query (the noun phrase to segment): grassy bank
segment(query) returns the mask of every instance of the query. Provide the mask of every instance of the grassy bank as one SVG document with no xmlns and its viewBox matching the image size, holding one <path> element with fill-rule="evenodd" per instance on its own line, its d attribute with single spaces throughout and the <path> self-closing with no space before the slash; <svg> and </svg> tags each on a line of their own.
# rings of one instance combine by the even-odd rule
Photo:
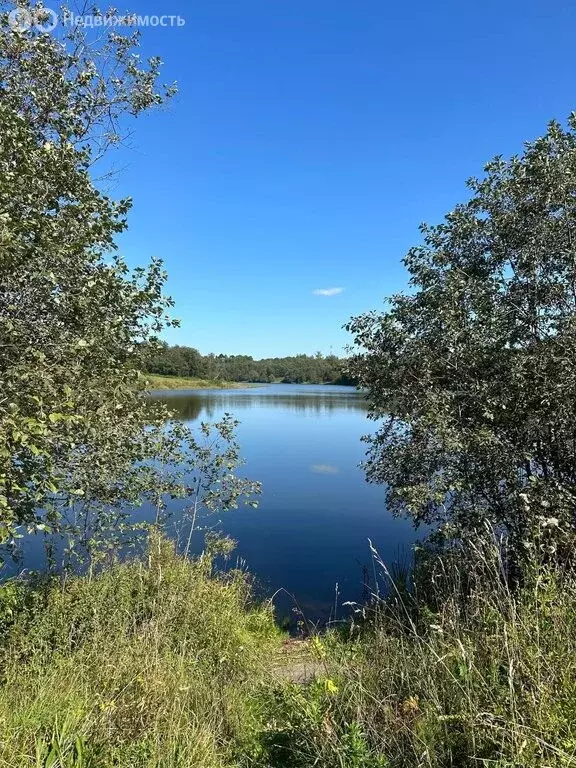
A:
<svg viewBox="0 0 576 768">
<path fill-rule="evenodd" d="M 224 576 L 212 573 L 210 559 L 190 563 L 178 557 L 164 540 L 156 539 L 146 559 L 112 567 L 96 577 L 72 577 L 66 583 L 29 587 L 13 582 L 0 590 L 0 670 L 0 766 L 8 768 L 160 767 L 165 768 L 452 768 L 538 768 L 576 766 L 576 580 L 564 572 L 541 568 L 515 596 L 499 580 L 499 562 L 489 554 L 457 568 L 443 562 L 426 585 L 426 600 L 418 600 L 402 594 L 359 611 L 354 625 L 299 643 L 294 659 L 268 607 L 253 604 L 248 577 L 240 573 Z"/>
<path fill-rule="evenodd" d="M 144 374 L 145 379 L 149 383 L 148 390 L 176 390 L 199 389 L 242 389 L 265 386 L 271 383 L 277 384 L 286 383 L 281 378 L 272 382 L 244 382 L 226 381 L 218 379 L 201 379 L 170 376 L 162 376 L 154 374 Z M 309 385 L 319 385 L 323 386 L 336 385 L 338 382 L 323 382 L 325 383 L 303 381 L 298 383 Z"/>
<path fill-rule="evenodd" d="M 257 386 L 253 384 L 215 380 L 186 378 L 167 376 L 162 376 L 151 374 L 145 374 L 145 378 L 149 384 L 148 390 L 176 390 L 199 389 L 241 389 Z"/>
<path fill-rule="evenodd" d="M 313 643 L 323 664 L 323 681 L 306 687 L 292 687 L 276 698 L 275 732 L 270 741 L 270 766 L 333 768 L 469 768 L 554 768 L 576 766 L 576 581 L 573 575 L 547 568 L 536 570 L 514 596 L 502 582 L 498 559 L 489 554 L 480 561 L 461 563 L 451 568 L 442 563 L 426 586 L 426 602 L 402 596 L 358 613 L 358 627 L 328 634 Z"/>
<path fill-rule="evenodd" d="M 211 576 L 209 560 L 192 563 L 176 557 L 169 545 L 158 539 L 152 546 L 148 561 L 119 565 L 90 580 L 84 577 L 71 579 L 64 585 L 27 591 L 14 585 L 3 587 L 4 624 L 12 624 L 1 650 L 0 723 L 0 767 L 86 768 L 96 766 L 138 766 L 214 768 L 233 765 L 253 752 L 255 736 L 261 729 L 257 692 L 266 672 L 271 650 L 281 642 L 269 610 L 252 606 L 247 578 L 240 574 L 220 578 Z"/>
</svg>

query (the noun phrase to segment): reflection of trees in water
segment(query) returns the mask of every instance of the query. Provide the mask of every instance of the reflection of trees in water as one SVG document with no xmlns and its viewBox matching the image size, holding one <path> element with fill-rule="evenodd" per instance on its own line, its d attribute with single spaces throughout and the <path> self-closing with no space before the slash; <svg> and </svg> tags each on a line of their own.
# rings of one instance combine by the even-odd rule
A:
<svg viewBox="0 0 576 768">
<path fill-rule="evenodd" d="M 238 410 L 244 410 L 256 407 L 272 408 L 277 407 L 300 413 L 310 412 L 318 415 L 338 411 L 353 411 L 366 412 L 367 406 L 364 397 L 358 393 L 334 393 L 324 392 L 316 394 L 308 394 L 272 393 L 268 394 L 224 392 L 171 393 L 157 395 L 153 398 L 166 402 L 180 420 L 191 421 L 198 419 L 201 415 L 209 419 L 225 410 L 233 413 Z"/>
<path fill-rule="evenodd" d="M 151 399 L 167 403 L 171 411 L 175 412 L 177 418 L 183 421 L 194 421 L 199 417 L 203 409 L 202 399 L 196 396 L 177 394 L 179 395 L 156 395 Z"/>
</svg>

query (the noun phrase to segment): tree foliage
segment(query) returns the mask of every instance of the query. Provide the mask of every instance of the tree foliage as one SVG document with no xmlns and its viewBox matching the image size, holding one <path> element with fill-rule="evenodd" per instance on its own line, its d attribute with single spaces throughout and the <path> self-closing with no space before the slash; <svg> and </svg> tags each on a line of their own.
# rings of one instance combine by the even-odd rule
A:
<svg viewBox="0 0 576 768">
<path fill-rule="evenodd" d="M 137 54 L 139 33 L 120 35 L 114 31 L 92 41 L 83 28 L 70 28 L 63 39 L 32 30 L 18 31 L 7 26 L 7 6 L 0 5 L 0 469 L 0 542 L 11 539 L 21 527 L 60 530 L 68 519 L 77 530 L 80 517 L 89 528 L 108 517 L 115 520 L 122 505 L 171 487 L 158 481 L 159 468 L 177 460 L 189 435 L 172 435 L 162 427 L 167 414 L 147 402 L 138 373 L 163 327 L 170 323 L 170 299 L 163 294 L 165 275 L 159 259 L 131 271 L 116 250 L 115 237 L 125 229 L 131 200 L 113 201 L 93 182 L 93 166 L 126 128 L 125 120 L 163 102 L 175 89 L 157 87 L 161 61 L 155 57 L 143 64 Z"/>
<path fill-rule="evenodd" d="M 197 349 L 185 346 L 169 346 L 165 343 L 160 349 L 155 348 L 146 364 L 147 372 L 162 375 L 244 382 L 329 383 L 347 384 L 351 382 L 344 372 L 344 361 L 333 355 L 324 356 L 320 352 L 313 356 L 303 354 L 281 358 L 268 358 L 256 360 L 249 355 L 201 355 Z"/>
<path fill-rule="evenodd" d="M 350 371 L 368 391 L 372 419 L 382 421 L 376 435 L 369 438 L 368 479 L 388 484 L 388 503 L 394 512 L 411 514 L 417 522 L 450 521 L 459 530 L 472 529 L 485 520 L 504 526 L 516 543 L 528 540 L 533 525 L 543 523 L 569 530 L 574 524 L 576 484 L 576 158 L 576 115 L 572 115 L 566 128 L 553 121 L 544 136 L 526 145 L 523 153 L 508 160 L 498 157 L 486 166 L 484 178 L 470 180 L 471 200 L 456 207 L 439 226 L 422 226 L 423 244 L 410 250 L 404 262 L 411 276 L 409 293 L 392 296 L 384 313 L 373 312 L 354 318 L 348 326 L 359 349 L 350 364 Z"/>
</svg>

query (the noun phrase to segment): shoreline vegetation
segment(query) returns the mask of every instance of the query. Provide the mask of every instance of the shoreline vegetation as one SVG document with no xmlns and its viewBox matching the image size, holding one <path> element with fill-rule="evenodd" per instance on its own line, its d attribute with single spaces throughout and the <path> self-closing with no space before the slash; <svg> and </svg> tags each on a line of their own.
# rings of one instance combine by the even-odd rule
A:
<svg viewBox="0 0 576 768">
<path fill-rule="evenodd" d="M 152 374 L 144 374 L 147 384 L 146 389 L 150 391 L 189 390 L 218 389 L 243 389 L 255 387 L 258 384 L 242 382 L 223 381 L 218 379 L 205 379 L 171 376 L 164 376 Z"/>
<path fill-rule="evenodd" d="M 576 676 L 576 578 L 564 568 L 535 562 L 522 587 L 513 592 L 502 579 L 501 551 L 492 541 L 474 544 L 440 561 L 408 592 L 400 582 L 390 581 L 387 594 L 355 608 L 354 621 L 292 640 L 278 628 L 270 601 L 255 601 L 249 575 L 239 570 L 217 571 L 211 553 L 192 559 L 177 555 L 173 544 L 152 531 L 146 555 L 111 564 L 89 575 L 10 581 L 0 585 L 0 658 L 3 674 L 0 690 L 0 766 L 55 768 L 310 768 L 465 768 L 478 765 L 523 768 L 567 768 L 575 764 L 574 680 Z M 375 554 L 375 568 L 386 570 Z"/>
<path fill-rule="evenodd" d="M 146 389 L 150 391 L 200 390 L 211 389 L 251 389 L 272 384 L 279 384 L 286 383 L 281 380 L 269 382 L 250 382 L 226 381 L 218 379 L 203 379 L 173 376 L 162 376 L 154 374 L 143 374 L 147 384 Z M 321 384 L 311 381 L 303 381 L 298 384 L 310 385 L 337 386 L 335 382 L 326 382 Z"/>
<path fill-rule="evenodd" d="M 320 352 L 313 355 L 302 354 L 285 357 L 255 359 L 248 355 L 201 354 L 196 348 L 181 345 L 171 346 L 162 342 L 159 346 L 150 349 L 145 369 L 148 374 L 165 377 L 187 378 L 202 381 L 215 381 L 262 384 L 271 383 L 298 383 L 355 385 L 355 379 L 348 374 L 348 360 L 331 355 L 325 356 Z"/>
</svg>

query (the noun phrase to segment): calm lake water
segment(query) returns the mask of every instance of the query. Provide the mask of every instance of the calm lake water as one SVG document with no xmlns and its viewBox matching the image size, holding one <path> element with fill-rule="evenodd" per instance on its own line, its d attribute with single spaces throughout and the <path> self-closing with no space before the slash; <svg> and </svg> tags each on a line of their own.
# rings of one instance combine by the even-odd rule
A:
<svg viewBox="0 0 576 768">
<path fill-rule="evenodd" d="M 387 563 L 410 560 L 411 546 L 418 536 L 408 521 L 393 518 L 385 509 L 383 488 L 367 484 L 359 465 L 367 448 L 359 438 L 374 429 L 374 423 L 366 419 L 366 405 L 361 394 L 348 387 L 308 385 L 269 385 L 242 390 L 177 391 L 155 395 L 167 400 L 182 420 L 193 426 L 201 421 L 215 421 L 227 411 L 239 420 L 238 437 L 246 463 L 241 474 L 264 484 L 259 509 L 245 508 L 223 514 L 221 529 L 239 542 L 233 558 L 241 558 L 269 596 L 281 588 L 294 595 L 305 614 L 310 620 L 324 620 L 334 613 L 336 585 L 339 593 L 337 603 L 361 599 L 366 575 L 372 571 L 368 537 Z M 288 614 L 292 603 L 284 594 L 276 599 L 280 613 Z"/>
<path fill-rule="evenodd" d="M 292 595 L 309 621 L 323 621 L 332 618 L 345 616 L 344 602 L 361 600 L 366 595 L 364 584 L 373 582 L 369 538 L 387 564 L 410 563 L 412 546 L 418 535 L 407 520 L 393 518 L 385 508 L 383 488 L 366 483 L 360 464 L 367 448 L 360 438 L 376 427 L 367 417 L 365 400 L 351 387 L 308 385 L 269 385 L 241 390 L 209 390 L 154 393 L 154 397 L 167 400 L 180 419 L 193 427 L 203 421 L 217 421 L 226 411 L 239 420 L 238 437 L 245 462 L 240 474 L 264 485 L 258 509 L 244 507 L 221 515 L 220 529 L 238 541 L 238 546 L 227 565 L 233 567 L 240 561 L 256 577 L 260 592 L 268 597 L 283 589 L 274 599 L 280 618 L 296 619 Z M 42 570 L 46 565 L 43 536 L 32 536 L 23 541 L 23 559 L 19 564 L 7 562 L 1 575 L 15 575 L 22 567 Z M 178 502 L 174 502 L 171 529 L 186 537 L 178 518 Z M 154 520 L 153 509 L 144 507 L 134 512 L 138 519 Z M 196 551 L 202 550 L 202 537 L 196 537 Z"/>
</svg>

